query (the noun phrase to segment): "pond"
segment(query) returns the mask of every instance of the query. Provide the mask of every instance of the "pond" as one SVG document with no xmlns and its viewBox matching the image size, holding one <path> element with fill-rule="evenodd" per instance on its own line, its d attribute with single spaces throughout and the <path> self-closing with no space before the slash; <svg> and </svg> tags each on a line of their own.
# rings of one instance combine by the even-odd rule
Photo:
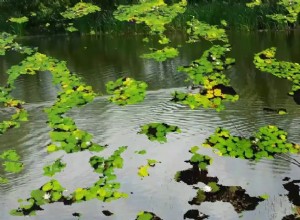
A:
<svg viewBox="0 0 300 220">
<path fill-rule="evenodd" d="M 253 63 L 254 54 L 270 47 L 277 47 L 277 59 L 300 63 L 300 31 L 289 32 L 229 33 L 229 40 L 233 44 L 230 56 L 236 58 L 236 63 L 227 73 L 233 87 L 241 98 L 237 102 L 226 104 L 226 109 L 220 112 L 210 109 L 202 109 L 192 110 L 185 106 L 170 101 L 174 90 L 187 91 L 186 74 L 177 72 L 177 66 L 187 65 L 193 60 L 198 59 L 212 44 L 205 42 L 186 44 L 187 37 L 178 33 L 171 38 L 174 45 L 181 44 L 179 57 L 161 63 L 140 58 L 140 55 L 146 52 L 148 47 L 142 40 L 143 36 L 138 35 L 130 36 L 64 36 L 24 38 L 19 41 L 24 45 L 37 46 L 40 52 L 61 60 L 66 60 L 70 70 L 78 74 L 87 85 L 91 85 L 96 93 L 103 94 L 84 107 L 73 109 L 66 114 L 73 118 L 80 129 L 90 132 L 94 137 L 93 142 L 108 145 L 107 149 L 94 155 L 108 156 L 120 146 L 129 146 L 122 155 L 124 162 L 123 168 L 116 170 L 117 178 L 121 185 L 121 191 L 128 194 L 128 198 L 105 203 L 95 200 L 68 205 L 57 203 L 43 206 L 44 211 L 39 211 L 30 219 L 78 219 L 71 214 L 80 213 L 83 219 L 135 219 L 138 212 L 143 211 L 151 212 L 163 219 L 181 220 L 188 211 L 196 209 L 214 219 L 280 219 L 292 213 L 292 205 L 287 196 L 288 192 L 283 186 L 285 177 L 295 180 L 300 180 L 300 167 L 281 159 L 268 160 L 264 159 L 257 162 L 217 156 L 211 149 L 200 147 L 198 152 L 212 157 L 215 162 L 208 167 L 209 176 L 218 178 L 222 186 L 240 186 L 252 197 L 258 197 L 265 194 L 270 198 L 260 202 L 254 210 L 237 212 L 232 205 L 224 201 L 204 202 L 198 205 L 188 203 L 197 195 L 197 187 L 203 187 L 202 183 L 191 185 L 175 181 L 174 176 L 179 171 L 186 170 L 192 167 L 184 161 L 191 159 L 190 147 L 200 146 L 216 128 L 222 126 L 236 135 L 249 136 L 265 125 L 274 124 L 288 132 L 290 142 L 300 143 L 300 107 L 287 94 L 290 90 L 292 83 L 256 69 Z M 30 197 L 31 190 L 37 189 L 50 179 L 43 174 L 43 167 L 52 163 L 59 156 L 68 166 L 60 173 L 54 176 L 70 193 L 79 187 L 88 187 L 99 178 L 92 170 L 88 159 L 95 154 L 86 151 L 70 154 L 60 151 L 48 155 L 46 147 L 50 142 L 50 129 L 46 123 L 47 117 L 43 109 L 52 105 L 60 88 L 51 85 L 52 76 L 48 73 L 41 72 L 32 76 L 20 76 L 15 83 L 16 88 L 12 93 L 13 97 L 26 101 L 25 107 L 29 113 L 29 121 L 22 124 L 20 128 L 10 130 L 0 137 L 0 150 L 12 148 L 18 150 L 26 167 L 20 174 L 12 175 L 8 184 L 0 185 L 0 219 L 24 219 L 9 215 L 9 211 L 18 207 L 18 199 Z M 119 106 L 108 102 L 104 83 L 124 76 L 144 81 L 148 84 L 147 94 L 144 102 L 135 105 Z M 140 126 L 152 122 L 161 122 L 178 126 L 182 132 L 167 134 L 167 143 L 150 142 L 145 135 L 138 134 Z M 0 57 L 0 84 L 5 84 L 7 77 L 5 73 L 9 67 L 21 61 L 22 57 L 10 52 L 6 57 Z M 141 178 L 138 174 L 138 168 L 146 163 L 148 159 L 154 159 L 160 162 L 149 169 L 149 177 Z M 266 108 L 285 108 L 289 114 L 281 115 L 262 110 Z M 1 121 L 11 113 L 5 107 L 0 113 Z M 141 155 L 134 152 L 146 149 L 146 154 Z M 108 209 L 113 215 L 107 216 L 102 213 Z M 300 161 L 300 154 L 291 156 Z"/>
</svg>

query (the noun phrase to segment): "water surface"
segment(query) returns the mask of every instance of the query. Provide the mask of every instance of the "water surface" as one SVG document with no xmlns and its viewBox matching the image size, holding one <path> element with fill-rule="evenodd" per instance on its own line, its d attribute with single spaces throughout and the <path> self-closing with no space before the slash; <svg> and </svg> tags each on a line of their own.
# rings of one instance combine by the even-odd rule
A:
<svg viewBox="0 0 300 220">
<path fill-rule="evenodd" d="M 148 46 L 142 42 L 143 36 L 89 36 L 85 37 L 73 36 L 39 37 L 21 39 L 23 44 L 39 47 L 41 52 L 59 59 L 66 60 L 70 69 L 82 77 L 83 81 L 92 86 L 95 91 L 105 95 L 96 98 L 94 102 L 84 107 L 72 110 L 67 114 L 75 118 L 78 127 L 93 133 L 95 143 L 110 145 L 108 149 L 97 155 L 107 155 L 120 146 L 129 146 L 123 156 L 125 160 L 123 169 L 117 171 L 118 179 L 122 185 L 121 190 L 129 194 L 129 198 L 107 203 L 103 203 L 96 200 L 67 206 L 59 203 L 48 205 L 32 219 L 54 220 L 59 219 L 77 219 L 71 215 L 75 212 L 83 213 L 82 219 L 103 219 L 132 220 L 140 210 L 152 211 L 163 219 L 182 220 L 185 212 L 194 208 L 210 216 L 210 219 L 280 219 L 284 216 L 292 213 L 288 199 L 284 196 L 287 192 L 282 186 L 284 177 L 300 179 L 300 168 L 283 160 L 263 160 L 257 163 L 229 158 L 222 158 L 213 154 L 210 149 L 202 149 L 198 152 L 214 157 L 214 163 L 209 168 L 209 176 L 218 176 L 221 184 L 243 186 L 251 196 L 270 195 L 269 199 L 260 203 L 255 210 L 238 215 L 230 204 L 222 203 L 204 203 L 199 206 L 192 206 L 187 203 L 196 195 L 196 190 L 190 186 L 174 181 L 175 172 L 191 167 L 183 161 L 192 157 L 188 152 L 191 146 L 200 145 L 219 125 L 231 130 L 234 134 L 247 136 L 263 125 L 274 124 L 288 131 L 290 141 L 300 143 L 300 109 L 287 94 L 292 86 L 290 82 L 256 70 L 252 62 L 253 54 L 272 46 L 278 47 L 277 59 L 300 63 L 300 32 L 283 32 L 265 33 L 231 33 L 229 37 L 233 47 L 230 55 L 236 59 L 236 65 L 227 72 L 232 85 L 240 96 L 240 101 L 226 105 L 226 110 L 218 113 L 210 109 L 191 110 L 186 107 L 170 102 L 171 94 L 174 90 L 185 90 L 185 75 L 176 71 L 177 65 L 187 65 L 193 60 L 199 58 L 205 49 L 212 45 L 203 41 L 197 44 L 185 44 L 185 36 L 177 35 L 172 38 L 174 45 L 181 44 L 179 57 L 162 63 L 138 58 L 142 53 L 147 52 Z M 50 73 L 39 73 L 33 76 L 21 76 L 17 81 L 13 96 L 28 102 L 25 106 L 30 115 L 29 122 L 23 123 L 20 128 L 11 130 L 0 137 L 0 151 L 10 148 L 16 149 L 21 155 L 26 167 L 21 174 L 11 176 L 10 184 L 0 185 L 0 220 L 23 219 L 22 217 L 13 217 L 8 214 L 9 210 L 18 207 L 17 198 L 28 198 L 32 189 L 38 188 L 50 179 L 41 175 L 43 166 L 52 162 L 60 155 L 67 164 L 67 169 L 55 176 L 70 192 L 79 187 L 87 187 L 97 180 L 97 175 L 93 173 L 88 161 L 92 155 L 89 151 L 67 155 L 61 152 L 48 155 L 45 148 L 50 141 L 48 134 L 47 119 L 42 109 L 52 105 L 59 88 L 52 86 Z M 114 80 L 124 75 L 149 83 L 149 91 L 144 102 L 136 105 L 121 107 L 106 102 L 105 83 L 110 80 Z M 164 144 L 151 142 L 143 135 L 138 135 L 139 126 L 151 122 L 164 122 L 179 126 L 183 133 L 168 135 L 168 142 Z M 20 61 L 21 57 L 10 52 L 5 58 L 0 57 L 0 84 L 4 84 L 7 77 L 5 73 L 6 69 Z M 149 171 L 151 175 L 142 180 L 137 174 L 138 167 L 144 164 L 148 158 L 162 161 Z M 284 116 L 263 112 L 264 107 L 287 109 L 288 114 Z M 1 108 L 0 119 L 8 117 L 11 111 Z M 102 210 L 110 210 L 115 215 L 107 217 L 102 214 Z M 132 152 L 144 149 L 148 150 L 146 155 L 139 155 Z M 295 159 L 300 160 L 299 154 Z"/>
</svg>

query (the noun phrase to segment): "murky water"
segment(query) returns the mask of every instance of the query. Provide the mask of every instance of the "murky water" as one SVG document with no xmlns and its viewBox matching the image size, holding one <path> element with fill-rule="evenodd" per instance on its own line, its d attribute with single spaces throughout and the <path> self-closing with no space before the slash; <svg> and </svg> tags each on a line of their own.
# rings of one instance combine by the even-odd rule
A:
<svg viewBox="0 0 300 220">
<path fill-rule="evenodd" d="M 200 145 L 218 125 L 230 129 L 233 133 L 246 136 L 267 124 L 274 124 L 288 131 L 290 141 L 300 143 L 300 109 L 287 94 L 291 86 L 289 82 L 255 70 L 252 60 L 253 54 L 273 45 L 278 48 L 277 57 L 281 60 L 300 62 L 300 32 L 279 33 L 234 33 L 229 35 L 233 48 L 231 55 L 238 62 L 228 73 L 232 85 L 240 96 L 240 100 L 233 104 L 228 104 L 226 110 L 218 114 L 213 110 L 192 110 L 169 101 L 174 89 L 185 90 L 185 75 L 176 71 L 177 65 L 186 65 L 198 57 L 211 45 L 204 42 L 186 45 L 184 36 L 173 37 L 174 44 L 182 44 L 180 56 L 173 60 L 160 63 L 139 58 L 141 54 L 147 51 L 147 45 L 141 42 L 142 36 L 65 37 L 65 36 L 22 39 L 23 44 L 39 47 L 41 52 L 67 61 L 71 70 L 79 74 L 87 84 L 92 85 L 95 91 L 105 94 L 105 83 L 125 75 L 149 83 L 149 91 L 144 102 L 136 105 L 121 107 L 108 103 L 105 96 L 99 97 L 92 103 L 82 108 L 72 110 L 69 115 L 75 118 L 78 127 L 93 133 L 96 144 L 109 144 L 109 148 L 98 155 L 107 155 L 120 146 L 129 146 L 123 155 L 125 160 L 124 168 L 117 171 L 118 179 L 122 185 L 121 190 L 129 194 L 129 199 L 122 199 L 109 203 L 103 203 L 96 200 L 67 206 L 60 203 L 43 206 L 44 211 L 38 212 L 36 217 L 30 219 L 59 220 L 77 219 L 71 215 L 75 212 L 82 213 L 82 219 L 104 219 L 133 220 L 138 212 L 144 210 L 152 212 L 166 220 L 182 220 L 184 213 L 191 209 L 196 209 L 210 216 L 209 219 L 256 219 L 267 220 L 280 219 L 284 216 L 292 213 L 291 205 L 286 196 L 287 192 L 283 187 L 283 178 L 300 179 L 300 168 L 283 160 L 263 160 L 257 163 L 229 158 L 222 158 L 213 154 L 210 149 L 201 148 L 198 152 L 214 157 L 214 164 L 208 167 L 210 176 L 218 176 L 221 184 L 243 186 L 251 196 L 258 196 L 262 194 L 269 194 L 271 198 L 259 204 L 255 210 L 237 214 L 230 204 L 220 202 L 214 203 L 204 203 L 199 206 L 192 206 L 187 203 L 196 195 L 196 190 L 186 184 L 173 181 L 176 171 L 188 169 L 190 165 L 184 162 L 192 156 L 188 152 L 191 146 Z M 55 176 L 70 192 L 76 188 L 89 186 L 97 180 L 97 175 L 93 173 L 88 161 L 92 154 L 88 152 L 75 153 L 67 155 L 60 151 L 48 156 L 45 147 L 50 141 L 48 134 L 50 130 L 46 124 L 47 119 L 42 110 L 54 102 L 58 89 L 52 86 L 50 73 L 40 73 L 34 76 L 23 76 L 18 79 L 14 96 L 27 102 L 25 106 L 31 116 L 29 122 L 23 123 L 21 128 L 11 130 L 0 137 L 0 149 L 15 148 L 21 155 L 26 167 L 22 174 L 12 175 L 9 185 L 0 185 L 0 220 L 23 219 L 22 217 L 13 217 L 8 214 L 9 210 L 18 207 L 18 198 L 27 198 L 31 190 L 39 187 L 50 179 L 42 176 L 43 166 L 55 160 L 60 155 L 67 164 L 67 169 Z M 168 135 L 168 142 L 164 144 L 150 142 L 144 135 L 138 135 L 139 126 L 151 122 L 164 122 L 180 126 L 182 133 Z M 18 63 L 21 57 L 10 54 L 4 58 L 0 56 L 0 83 L 5 83 L 5 71 L 10 65 Z M 137 174 L 138 167 L 145 164 L 148 158 L 162 161 L 149 171 L 151 175 L 142 180 Z M 288 114 L 283 116 L 261 111 L 264 107 L 279 108 L 287 108 Z M 0 119 L 6 118 L 10 112 L 6 109 L 1 109 Z M 102 214 L 102 209 L 114 212 L 113 216 L 107 217 Z M 138 155 L 133 151 L 147 149 L 147 155 Z M 300 160 L 299 154 L 295 159 Z"/>
</svg>

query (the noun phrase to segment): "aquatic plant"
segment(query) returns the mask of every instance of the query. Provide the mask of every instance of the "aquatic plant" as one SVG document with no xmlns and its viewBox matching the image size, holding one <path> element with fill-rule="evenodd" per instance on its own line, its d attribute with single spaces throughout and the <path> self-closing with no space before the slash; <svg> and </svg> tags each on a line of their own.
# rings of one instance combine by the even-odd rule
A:
<svg viewBox="0 0 300 220">
<path fill-rule="evenodd" d="M 18 153 L 14 150 L 11 149 L 3 151 L 0 155 L 0 159 L 4 168 L 4 171 L 10 173 L 18 173 L 22 171 L 24 167 L 24 164 L 20 161 L 20 157 Z M 3 183 L 7 183 L 8 181 L 8 179 L 4 177 L 0 176 L 0 184 Z"/>
<path fill-rule="evenodd" d="M 195 146 L 191 148 L 189 152 L 193 154 L 190 160 L 185 162 L 188 162 L 193 165 L 198 165 L 199 169 L 202 170 L 207 170 L 207 166 L 211 164 L 213 160 L 211 157 L 204 155 L 198 154 L 197 152 L 199 148 L 198 146 Z"/>
<path fill-rule="evenodd" d="M 167 138 L 166 137 L 167 133 L 174 132 L 181 133 L 181 131 L 179 127 L 178 126 L 170 125 L 169 125 L 165 123 L 148 123 L 150 124 L 146 124 L 140 127 L 141 130 L 137 133 L 147 135 L 148 139 L 151 141 L 158 141 L 162 143 L 167 142 Z"/>
<path fill-rule="evenodd" d="M 120 105 L 135 104 L 143 101 L 145 97 L 146 93 L 146 89 L 148 86 L 145 82 L 139 81 L 137 81 L 131 78 L 125 77 L 123 77 L 118 79 L 114 82 L 115 81 L 110 81 L 106 83 L 106 90 L 108 94 L 112 94 L 113 96 L 108 98 L 109 101 L 117 104 Z"/>
<path fill-rule="evenodd" d="M 5 55 L 6 51 L 15 51 L 20 53 L 23 54 L 31 55 L 33 53 L 38 49 L 34 48 L 23 46 L 15 41 L 16 35 L 14 35 L 4 32 L 0 32 L 0 56 L 1 56 Z"/>
<path fill-rule="evenodd" d="M 141 150 L 139 151 L 135 151 L 134 153 L 142 155 L 146 154 L 148 152 L 145 150 Z"/>
<path fill-rule="evenodd" d="M 141 58 L 149 59 L 153 59 L 159 62 L 162 62 L 168 59 L 170 59 L 178 56 L 179 53 L 177 49 L 172 47 L 166 47 L 164 48 L 159 50 L 155 49 L 150 49 L 154 51 L 152 53 L 148 53 L 141 55 Z"/>
<path fill-rule="evenodd" d="M 134 220 L 162 220 L 162 219 L 154 214 L 154 213 L 146 211 L 142 211 L 138 213 L 136 219 Z"/>
<path fill-rule="evenodd" d="M 222 41 L 226 43 L 228 43 L 228 39 L 227 34 L 226 34 L 224 29 L 220 28 L 219 28 L 215 25 L 211 25 L 193 18 L 193 19 L 187 22 L 188 27 L 187 29 L 187 33 L 189 36 L 189 40 L 186 42 L 191 43 L 198 42 L 202 38 L 209 41 L 213 42 L 214 41 Z"/>
<path fill-rule="evenodd" d="M 94 168 L 95 172 L 100 173 L 99 179 L 95 182 L 92 186 L 84 188 L 78 188 L 73 192 L 68 195 L 64 195 L 65 188 L 61 186 L 61 185 L 57 180 L 53 179 L 48 182 L 44 184 L 38 189 L 31 191 L 31 197 L 24 200 L 20 199 L 19 201 L 20 205 L 17 209 L 11 210 L 11 215 L 22 216 L 31 216 L 36 214 L 36 211 L 43 210 L 42 207 L 44 205 L 58 202 L 62 202 L 66 205 L 70 205 L 75 203 L 97 199 L 104 202 L 108 202 L 114 200 L 127 197 L 127 194 L 117 191 L 120 187 L 120 183 L 114 182 L 116 178 L 114 171 L 117 168 L 122 168 L 123 164 L 122 162 L 123 160 L 120 155 L 126 150 L 126 147 L 121 147 L 117 150 L 107 159 L 92 157 L 90 160 L 91 166 Z"/>
<path fill-rule="evenodd" d="M 19 65 L 12 66 L 7 72 L 9 76 L 7 83 L 7 91 L 11 92 L 14 87 L 15 80 L 21 75 L 34 74 L 38 71 L 50 71 L 53 76 L 53 83 L 61 86 L 62 90 L 58 95 L 55 103 L 51 107 L 44 109 L 48 116 L 48 125 L 54 130 L 50 132 L 50 135 L 52 142 L 48 147 L 48 152 L 53 152 L 59 150 L 63 150 L 69 153 L 76 152 L 88 149 L 92 151 L 101 151 L 104 147 L 91 142 L 92 135 L 77 128 L 72 118 L 62 116 L 73 107 L 79 107 L 88 103 L 94 99 L 95 95 L 91 87 L 83 84 L 80 78 L 70 72 L 67 67 L 65 62 L 59 61 L 40 53 L 36 53 L 24 59 Z"/>
<path fill-rule="evenodd" d="M 227 156 L 244 159 L 254 160 L 258 160 L 262 158 L 274 158 L 275 154 L 288 153 L 296 153 L 300 151 L 300 146 L 297 144 L 291 143 L 287 141 L 287 132 L 273 125 L 268 125 L 270 126 L 261 127 L 258 132 L 254 133 L 254 135 L 249 138 L 231 135 L 229 131 L 225 129 L 221 128 L 217 128 L 214 134 L 211 135 L 203 144 L 203 146 L 208 147 L 212 147 L 219 155 L 223 156 Z"/>
<path fill-rule="evenodd" d="M 289 94 L 293 96 L 294 100 L 297 104 L 300 104 L 300 65 L 299 63 L 295 63 L 283 61 L 278 61 L 275 57 L 276 52 L 276 48 L 275 47 L 271 47 L 271 48 L 266 49 L 254 55 L 254 63 L 257 69 L 261 71 L 270 73 L 276 76 L 277 77 L 286 79 L 292 82 L 293 83 L 292 87 L 292 91 Z"/>
<path fill-rule="evenodd" d="M 50 176 L 51 177 L 55 175 L 56 173 L 60 172 L 66 167 L 66 163 L 63 163 L 61 160 L 61 158 L 59 158 L 55 160 L 53 164 L 46 166 L 43 168 L 44 172 L 45 177 L 46 176 Z"/>
<path fill-rule="evenodd" d="M 138 170 L 138 175 L 142 177 L 142 178 L 145 177 L 149 176 L 149 174 L 148 170 L 150 167 L 154 167 L 157 163 L 159 163 L 161 162 L 153 159 L 148 159 L 147 162 L 147 164 L 139 167 Z"/>
<path fill-rule="evenodd" d="M 66 11 L 61 13 L 62 16 L 67 19 L 76 19 L 87 15 L 93 13 L 97 12 L 101 10 L 98 6 L 91 3 L 81 2 L 77 2 L 73 7 L 67 8 L 67 10 Z"/>
<path fill-rule="evenodd" d="M 229 101 L 233 102 L 237 101 L 239 97 L 236 93 L 234 89 L 230 86 L 230 82 L 224 73 L 224 71 L 230 68 L 234 64 L 235 60 L 232 58 L 226 58 L 224 54 L 231 50 L 230 49 L 229 45 L 219 46 L 221 45 L 214 45 L 209 49 L 205 51 L 200 59 L 193 61 L 190 65 L 186 66 L 182 66 L 178 67 L 178 71 L 187 73 L 188 77 L 187 81 L 191 82 L 199 91 L 196 93 L 189 93 L 179 92 L 175 91 L 172 95 L 173 97 L 172 101 L 181 103 L 187 105 L 192 109 L 200 107 L 209 108 L 214 108 L 218 111 L 223 110 L 225 107 L 223 101 Z"/>
</svg>

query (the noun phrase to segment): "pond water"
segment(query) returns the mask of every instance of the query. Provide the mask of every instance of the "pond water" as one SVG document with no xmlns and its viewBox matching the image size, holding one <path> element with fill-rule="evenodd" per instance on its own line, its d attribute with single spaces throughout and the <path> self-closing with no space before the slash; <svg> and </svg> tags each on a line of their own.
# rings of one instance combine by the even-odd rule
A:
<svg viewBox="0 0 300 220">
<path fill-rule="evenodd" d="M 209 219 L 281 219 L 292 212 L 292 206 L 286 196 L 287 192 L 283 187 L 283 179 L 288 176 L 293 180 L 300 180 L 300 168 L 286 161 L 278 159 L 253 162 L 237 159 L 219 157 L 206 148 L 200 148 L 199 153 L 214 157 L 214 163 L 208 168 L 209 176 L 217 176 L 222 185 L 243 187 L 250 196 L 269 195 L 269 199 L 259 203 L 255 210 L 237 214 L 231 204 L 222 202 L 203 203 L 199 206 L 187 203 L 196 195 L 197 190 L 191 186 L 173 179 L 177 171 L 188 169 L 191 166 L 183 161 L 190 159 L 189 149 L 196 145 L 200 146 L 216 127 L 221 126 L 229 129 L 235 134 L 248 136 L 263 125 L 274 124 L 289 132 L 289 141 L 300 143 L 300 109 L 287 94 L 291 87 L 291 82 L 256 70 L 252 61 L 254 54 L 272 46 L 277 47 L 277 59 L 300 63 L 300 32 L 278 32 L 262 33 L 230 33 L 229 38 L 232 45 L 231 57 L 236 58 L 236 65 L 228 71 L 231 84 L 240 96 L 239 102 L 226 105 L 226 110 L 219 113 L 211 109 L 193 110 L 170 101 L 173 90 L 186 90 L 185 75 L 176 71 L 178 65 L 188 65 L 191 61 L 200 57 L 204 50 L 209 48 L 211 44 L 204 42 L 193 44 L 185 44 L 186 37 L 178 34 L 172 37 L 174 45 L 181 44 L 179 57 L 162 63 L 138 58 L 147 51 L 148 45 L 142 42 L 143 36 L 89 36 L 85 37 L 73 36 L 37 37 L 20 39 L 24 45 L 37 46 L 41 52 L 62 60 L 66 60 L 70 69 L 82 77 L 83 81 L 92 86 L 95 91 L 104 95 L 96 98 L 94 102 L 81 108 L 71 110 L 68 115 L 74 118 L 79 128 L 94 134 L 94 143 L 109 144 L 108 149 L 96 155 L 107 155 L 120 146 L 129 146 L 123 155 L 124 167 L 116 172 L 123 192 L 129 193 L 129 198 L 106 203 L 96 200 L 65 206 L 61 203 L 43 206 L 44 210 L 37 212 L 37 216 L 29 218 L 46 220 L 59 219 L 77 219 L 71 214 L 77 212 L 82 214 L 82 219 L 109 219 L 128 220 L 135 219 L 137 213 L 143 210 L 152 212 L 163 219 L 182 220 L 184 215 L 188 210 L 197 209 L 201 212 L 209 215 Z M 18 78 L 13 96 L 26 102 L 25 108 L 29 111 L 30 117 L 28 122 L 22 124 L 20 128 L 10 130 L 0 137 L 0 150 L 14 148 L 20 153 L 26 169 L 17 175 L 11 175 L 10 184 L 0 185 L 0 220 L 23 219 L 23 217 L 9 216 L 9 210 L 18 208 L 18 198 L 28 198 L 32 189 L 38 188 L 50 179 L 43 175 L 43 166 L 52 162 L 60 155 L 67 164 L 66 169 L 55 176 L 70 192 L 79 187 L 88 187 L 97 180 L 97 175 L 93 173 L 88 161 L 92 154 L 88 152 L 69 154 L 58 152 L 51 154 L 46 153 L 46 145 L 50 143 L 46 116 L 42 109 L 52 105 L 59 88 L 53 87 L 50 73 L 39 73 L 33 76 L 22 76 Z M 145 101 L 139 104 L 122 107 L 109 103 L 105 94 L 105 83 L 110 80 L 115 80 L 123 75 L 147 82 L 149 86 Z M 179 126 L 183 133 L 167 135 L 168 142 L 164 144 L 149 141 L 145 135 L 137 134 L 139 126 L 151 122 L 162 122 Z M 0 84 L 4 84 L 7 77 L 5 73 L 6 69 L 20 61 L 21 57 L 11 53 L 4 57 L 0 57 Z M 138 167 L 146 163 L 146 159 L 155 159 L 161 162 L 149 170 L 150 176 L 142 179 L 137 175 Z M 265 107 L 287 109 L 288 115 L 279 115 L 263 111 Z M 1 109 L 0 120 L 9 115 L 9 110 Z M 103 209 L 111 211 L 114 215 L 108 217 L 102 214 Z M 145 155 L 134 154 L 134 150 L 147 150 Z M 294 155 L 295 159 L 300 160 L 300 155 Z"/>
</svg>

